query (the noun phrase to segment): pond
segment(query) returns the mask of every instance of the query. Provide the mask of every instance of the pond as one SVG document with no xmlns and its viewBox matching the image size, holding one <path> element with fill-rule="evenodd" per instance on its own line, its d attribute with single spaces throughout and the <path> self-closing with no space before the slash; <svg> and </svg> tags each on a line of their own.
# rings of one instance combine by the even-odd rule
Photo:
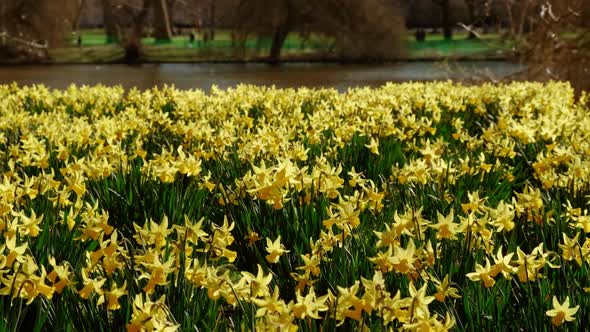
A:
<svg viewBox="0 0 590 332">
<path fill-rule="evenodd" d="M 148 89 L 154 86 L 173 85 L 180 89 L 191 89 L 196 88 L 207 90 L 213 85 L 223 88 L 231 87 L 241 83 L 282 87 L 331 87 L 342 90 L 352 87 L 370 86 L 375 87 L 390 82 L 445 80 L 449 79 L 462 80 L 481 75 L 496 78 L 502 78 L 523 69 L 522 65 L 500 61 L 467 61 L 446 64 L 435 62 L 408 62 L 373 65 L 322 63 L 291 63 L 275 66 L 259 63 L 238 64 L 234 63 L 215 64 L 211 63 L 189 64 L 147 64 L 135 66 L 121 65 L 100 65 L 0 66 L 0 85 L 15 82 L 21 85 L 43 84 L 52 88 L 63 89 L 72 83 L 78 85 L 94 85 L 101 84 L 109 86 L 120 85 L 127 89 L 134 87 L 141 89 Z"/>
</svg>

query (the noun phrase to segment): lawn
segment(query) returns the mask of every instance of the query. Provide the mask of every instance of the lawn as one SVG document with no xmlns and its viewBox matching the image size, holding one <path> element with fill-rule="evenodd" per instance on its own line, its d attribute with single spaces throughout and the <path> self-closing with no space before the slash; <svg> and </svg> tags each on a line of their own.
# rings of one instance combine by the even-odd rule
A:
<svg viewBox="0 0 590 332">
<path fill-rule="evenodd" d="M 169 87 L 144 91 L 99 86 L 50 90 L 42 86 L 0 85 L 0 331 L 89 331 L 348 330 L 471 331 L 475 330 L 580 331 L 589 319 L 590 203 L 590 120 L 587 95 L 577 102 L 568 83 L 528 83 L 470 86 L 441 82 L 390 84 L 375 89 L 359 88 L 340 93 L 333 89 L 280 89 L 242 85 L 228 90 L 182 91 Z"/>
<path fill-rule="evenodd" d="M 232 46 L 230 31 L 220 30 L 215 33 L 215 40 L 204 43 L 197 34 L 195 42 L 191 42 L 188 34 L 176 36 L 170 41 L 160 41 L 153 38 L 143 38 L 144 52 L 141 60 L 149 62 L 185 62 L 262 60 L 268 55 L 271 43 L 271 38 L 258 38 L 254 36 L 248 38 L 243 51 Z M 415 41 L 411 34 L 407 35 L 406 42 L 407 52 L 402 59 L 409 60 L 436 60 L 452 58 L 457 59 L 495 59 L 504 57 L 502 44 L 497 34 L 490 34 L 481 39 L 468 39 L 464 33 L 458 33 L 452 41 L 443 40 L 439 34 L 433 34 L 428 36 L 425 42 L 420 43 Z M 81 47 L 77 47 L 77 38 L 70 38 L 70 47 L 50 51 L 52 62 L 63 63 L 111 62 L 122 58 L 123 54 L 119 47 L 108 39 L 101 30 L 82 30 L 81 35 Z M 321 36 L 314 35 L 306 41 L 296 34 L 290 34 L 284 45 L 282 55 L 285 60 L 333 60 L 335 56 L 328 54 L 332 41 Z"/>
</svg>

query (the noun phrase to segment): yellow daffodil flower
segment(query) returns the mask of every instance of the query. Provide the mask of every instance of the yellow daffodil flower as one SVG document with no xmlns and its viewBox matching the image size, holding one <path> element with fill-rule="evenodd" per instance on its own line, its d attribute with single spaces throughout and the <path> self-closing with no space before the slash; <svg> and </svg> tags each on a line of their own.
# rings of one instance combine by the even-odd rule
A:
<svg viewBox="0 0 590 332">
<path fill-rule="evenodd" d="M 546 315 L 552 318 L 551 320 L 553 325 L 557 327 L 561 326 L 564 322 L 570 322 L 575 320 L 574 316 L 577 312 L 579 308 L 579 304 L 574 307 L 570 308 L 570 302 L 569 295 L 561 305 L 555 296 L 553 296 L 552 301 L 553 308 L 547 311 L 546 310 Z"/>
</svg>

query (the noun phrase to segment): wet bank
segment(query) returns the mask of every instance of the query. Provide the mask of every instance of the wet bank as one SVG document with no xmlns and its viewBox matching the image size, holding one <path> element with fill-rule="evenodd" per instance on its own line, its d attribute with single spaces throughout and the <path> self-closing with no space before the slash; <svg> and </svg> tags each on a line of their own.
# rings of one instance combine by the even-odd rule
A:
<svg viewBox="0 0 590 332">
<path fill-rule="evenodd" d="M 247 84 L 273 86 L 284 88 L 295 87 L 330 87 L 342 90 L 353 87 L 369 86 L 374 87 L 390 82 L 446 80 L 468 80 L 474 77 L 487 77 L 498 79 L 506 77 L 523 69 L 522 65 L 501 61 L 459 61 L 446 64 L 438 62 L 406 62 L 387 64 L 290 63 L 278 65 L 272 65 L 261 63 L 236 63 L 162 64 L 146 64 L 133 66 L 125 65 L 53 65 L 49 66 L 37 65 L 0 66 L 0 84 L 9 84 L 14 82 L 21 85 L 43 84 L 51 88 L 63 89 L 71 84 L 82 85 L 95 85 L 100 84 L 109 86 L 120 85 L 127 89 L 134 87 L 141 89 L 148 89 L 156 86 L 173 85 L 180 89 L 197 89 L 209 90 L 213 84 L 221 88 L 231 87 L 240 84 Z"/>
</svg>

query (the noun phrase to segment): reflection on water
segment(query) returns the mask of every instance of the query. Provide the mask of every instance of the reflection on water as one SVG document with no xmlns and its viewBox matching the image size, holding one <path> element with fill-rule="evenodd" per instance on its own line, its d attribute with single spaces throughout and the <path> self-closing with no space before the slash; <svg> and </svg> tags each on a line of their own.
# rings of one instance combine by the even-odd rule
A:
<svg viewBox="0 0 590 332">
<path fill-rule="evenodd" d="M 150 64 L 137 66 L 117 65 L 64 65 L 42 66 L 10 66 L 0 67 L 0 85 L 15 82 L 21 85 L 44 84 L 52 88 L 62 89 L 73 83 L 77 85 L 121 85 L 127 89 L 134 87 L 141 89 L 148 89 L 154 86 L 173 85 L 180 89 L 189 89 L 198 88 L 208 91 L 213 84 L 223 88 L 234 86 L 241 83 L 282 87 L 332 87 L 342 90 L 352 87 L 369 86 L 378 86 L 388 82 L 439 80 L 453 79 L 460 80 L 484 73 L 496 78 L 504 77 L 522 69 L 521 65 L 498 61 L 474 61 L 458 63 L 446 66 L 433 62 L 413 62 L 379 65 L 349 65 L 318 63 L 295 63 L 272 66 L 265 64 Z"/>
</svg>

